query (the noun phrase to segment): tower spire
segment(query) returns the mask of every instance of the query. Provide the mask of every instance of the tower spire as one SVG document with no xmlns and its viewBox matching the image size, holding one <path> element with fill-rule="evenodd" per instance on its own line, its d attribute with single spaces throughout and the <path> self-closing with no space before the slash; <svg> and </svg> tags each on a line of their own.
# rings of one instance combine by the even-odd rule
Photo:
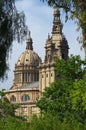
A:
<svg viewBox="0 0 86 130">
<path fill-rule="evenodd" d="M 31 33 L 32 32 L 28 31 L 28 34 L 26 42 L 26 49 L 31 50 L 33 50 L 33 44 L 32 46 L 33 41 L 32 43 Z"/>
<path fill-rule="evenodd" d="M 54 15 L 53 23 L 52 34 L 60 34 L 58 33 L 62 34 L 62 26 L 60 18 L 60 13 L 59 9 L 55 7 L 53 17 Z"/>
<path fill-rule="evenodd" d="M 29 30 L 28 35 L 30 39 L 31 35 L 30 37 L 31 33 L 31 32 Z"/>
</svg>

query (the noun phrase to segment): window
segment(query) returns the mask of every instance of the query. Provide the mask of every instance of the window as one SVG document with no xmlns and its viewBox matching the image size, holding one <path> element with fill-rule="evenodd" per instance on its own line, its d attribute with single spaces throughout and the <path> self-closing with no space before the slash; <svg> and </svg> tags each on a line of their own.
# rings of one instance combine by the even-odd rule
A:
<svg viewBox="0 0 86 130">
<path fill-rule="evenodd" d="M 37 72 L 37 81 L 39 81 L 39 74 Z"/>
<path fill-rule="evenodd" d="M 62 53 L 62 58 L 65 59 L 65 54 Z"/>
<path fill-rule="evenodd" d="M 51 74 L 51 78 L 53 76 L 52 72 Z"/>
<path fill-rule="evenodd" d="M 22 80 L 24 83 L 24 72 L 22 76 Z"/>
<path fill-rule="evenodd" d="M 27 73 L 25 73 L 25 82 L 27 82 Z"/>
<path fill-rule="evenodd" d="M 30 73 L 28 71 L 28 83 L 30 80 Z"/>
<path fill-rule="evenodd" d="M 21 99 L 23 101 L 29 101 L 30 99 L 29 95 L 25 94 L 24 94 Z"/>
<path fill-rule="evenodd" d="M 16 102 L 16 98 L 13 94 L 10 99 L 11 102 Z"/>
<path fill-rule="evenodd" d="M 39 74 L 38 73 L 34 73 L 34 81 L 38 81 L 39 79 Z"/>
<path fill-rule="evenodd" d="M 44 78 L 43 74 L 42 77 L 43 78 Z"/>
<path fill-rule="evenodd" d="M 48 74 L 46 74 L 46 77 L 48 77 Z"/>
<path fill-rule="evenodd" d="M 34 81 L 36 81 L 37 77 L 36 73 L 34 73 Z"/>
</svg>

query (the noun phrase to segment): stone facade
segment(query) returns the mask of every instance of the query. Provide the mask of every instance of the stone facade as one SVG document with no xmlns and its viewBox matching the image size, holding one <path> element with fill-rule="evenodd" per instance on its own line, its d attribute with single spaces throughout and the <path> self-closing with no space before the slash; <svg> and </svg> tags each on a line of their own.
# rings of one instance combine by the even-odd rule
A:
<svg viewBox="0 0 86 130">
<path fill-rule="evenodd" d="M 53 17 L 54 15 L 53 22 L 52 32 L 51 36 L 49 35 L 48 34 L 48 39 L 46 40 L 45 49 L 45 59 L 43 63 L 41 60 L 41 59 L 36 52 L 34 52 L 33 48 L 33 44 L 32 39 L 30 35 L 30 31 L 26 42 L 26 50 L 22 53 L 18 59 L 17 63 L 15 64 L 14 75 L 14 81 L 13 85 L 7 93 L 7 97 L 11 103 L 16 104 L 20 104 L 20 108 L 16 110 L 16 114 L 19 115 L 27 117 L 30 121 L 31 116 L 34 114 L 38 114 L 40 113 L 39 108 L 36 107 L 36 100 L 39 99 L 40 92 L 43 92 L 45 88 L 45 87 L 49 87 L 50 83 L 54 82 L 55 80 L 55 59 L 58 58 L 67 60 L 68 58 L 68 49 L 69 49 L 67 41 L 62 32 L 62 26 L 60 18 L 60 13 L 58 8 L 54 9 L 54 12 Z"/>
<path fill-rule="evenodd" d="M 39 82 L 34 83 L 36 82 L 32 83 L 28 85 L 24 86 L 16 87 L 13 89 L 13 88 L 8 91 L 7 97 L 11 103 L 15 104 L 19 104 L 20 106 L 20 108 L 16 110 L 16 115 L 25 117 L 25 119 L 26 117 L 29 121 L 31 117 L 33 114 L 39 114 L 40 110 L 39 112 L 39 108 L 36 107 L 36 101 L 39 97 Z"/>
</svg>

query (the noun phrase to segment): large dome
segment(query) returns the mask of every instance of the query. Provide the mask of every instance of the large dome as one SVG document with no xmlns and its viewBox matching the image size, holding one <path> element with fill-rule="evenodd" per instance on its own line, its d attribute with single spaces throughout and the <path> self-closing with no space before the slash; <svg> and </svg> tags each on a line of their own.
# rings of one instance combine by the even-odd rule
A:
<svg viewBox="0 0 86 130">
<path fill-rule="evenodd" d="M 38 82 L 39 80 L 39 66 L 38 68 L 40 61 L 41 63 L 41 59 L 35 51 L 34 53 L 32 42 L 33 44 L 32 39 L 30 36 L 30 32 L 29 35 L 29 36 L 26 41 L 26 50 L 22 53 L 18 59 L 17 63 L 15 64 L 14 77 L 14 84 L 15 84 L 16 84 L 17 88 L 19 86 L 26 85 L 33 82 Z M 15 85 L 14 85 L 13 87 L 14 89 Z"/>
<path fill-rule="evenodd" d="M 32 39 L 30 36 L 30 32 L 29 31 L 29 35 L 26 41 L 26 50 L 22 53 L 18 59 L 16 66 L 23 66 L 21 65 L 25 66 L 23 65 L 27 66 L 25 65 L 30 66 L 38 66 L 41 61 L 41 60 L 37 53 L 33 51 L 33 47 L 32 42 L 33 44 Z"/>
<path fill-rule="evenodd" d="M 30 65 L 35 66 L 39 65 L 39 64 L 41 61 L 40 57 L 36 54 L 38 53 L 36 53 L 32 50 L 28 50 L 28 48 L 26 51 L 21 54 L 17 62 L 16 66 L 28 65 L 32 66 Z"/>
</svg>

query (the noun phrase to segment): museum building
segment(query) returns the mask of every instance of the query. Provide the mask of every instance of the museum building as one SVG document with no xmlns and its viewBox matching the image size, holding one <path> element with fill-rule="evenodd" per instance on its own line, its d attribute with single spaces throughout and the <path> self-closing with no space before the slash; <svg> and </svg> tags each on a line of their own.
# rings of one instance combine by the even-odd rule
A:
<svg viewBox="0 0 86 130">
<path fill-rule="evenodd" d="M 69 47 L 66 39 L 63 33 L 62 34 L 62 29 L 63 27 L 60 18 L 60 12 L 58 8 L 55 8 L 54 10 L 53 17 L 53 21 L 51 37 L 49 34 L 45 44 L 45 58 L 43 62 L 36 52 L 34 52 L 33 47 L 33 41 L 30 33 L 30 31 L 26 40 L 26 50 L 22 53 L 18 59 L 17 63 L 15 64 L 14 75 L 14 79 L 12 87 L 8 90 L 7 95 L 7 97 L 11 103 L 15 104 L 19 104 L 20 106 L 21 107 L 16 110 L 16 114 L 20 116 L 24 116 L 30 119 L 33 114 L 39 114 L 40 112 L 39 108 L 36 107 L 36 103 L 37 99 L 39 99 L 41 95 L 41 92 L 43 92 L 45 88 L 45 87 L 49 87 L 50 83 L 54 82 L 55 80 L 55 59 L 58 58 L 67 60 L 68 58 L 68 53 Z"/>
</svg>

